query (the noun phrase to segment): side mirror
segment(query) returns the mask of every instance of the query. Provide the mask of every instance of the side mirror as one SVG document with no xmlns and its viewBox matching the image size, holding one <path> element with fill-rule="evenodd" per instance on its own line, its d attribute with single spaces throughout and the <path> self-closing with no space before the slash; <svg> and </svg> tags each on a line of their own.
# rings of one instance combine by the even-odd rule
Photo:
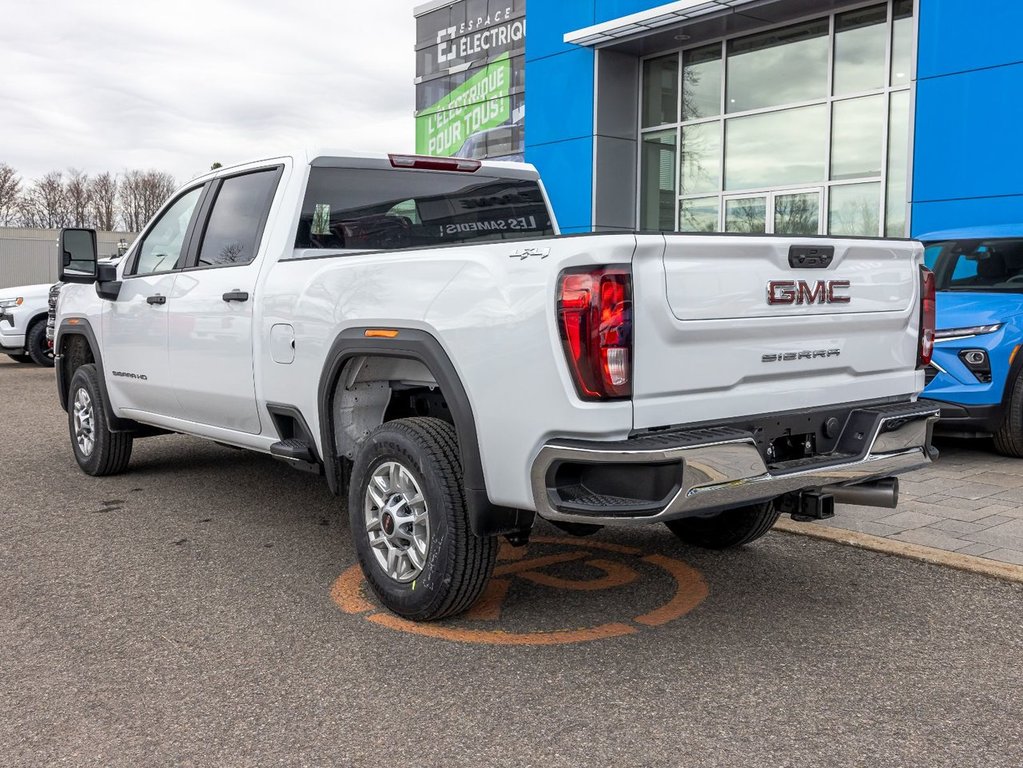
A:
<svg viewBox="0 0 1023 768">
<path fill-rule="evenodd" d="M 66 228 L 61 231 L 59 247 L 60 256 L 59 267 L 59 279 L 64 282 L 89 284 L 96 282 L 98 274 L 98 252 L 96 234 L 94 229 Z"/>
</svg>

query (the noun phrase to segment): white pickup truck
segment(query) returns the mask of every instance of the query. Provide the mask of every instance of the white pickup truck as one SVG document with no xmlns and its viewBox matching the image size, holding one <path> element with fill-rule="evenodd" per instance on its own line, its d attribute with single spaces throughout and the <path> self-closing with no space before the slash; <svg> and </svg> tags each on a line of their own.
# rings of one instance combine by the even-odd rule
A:
<svg viewBox="0 0 1023 768">
<path fill-rule="evenodd" d="M 625 233 L 560 236 L 537 173 L 528 165 L 390 155 L 353 157 L 300 153 L 229 168 L 195 179 L 170 199 L 117 266 L 97 264 L 94 232 L 70 229 L 61 233 L 62 289 L 55 342 L 59 398 L 68 415 L 73 454 L 84 472 L 102 476 L 126 470 L 135 438 L 172 430 L 274 455 L 298 468 L 325 475 L 332 492 L 346 495 L 353 539 L 366 579 L 383 604 L 402 616 L 424 621 L 465 611 L 481 593 L 493 569 L 499 536 L 523 544 L 537 515 L 575 534 L 605 525 L 662 522 L 688 544 L 719 548 L 744 544 L 764 534 L 782 512 L 804 519 L 830 517 L 835 501 L 895 506 L 898 474 L 931 462 L 930 434 L 938 409 L 916 402 L 933 342 L 933 281 L 915 241 Z"/>
<path fill-rule="evenodd" d="M 34 362 L 39 365 L 53 366 L 53 357 L 46 335 L 46 325 L 50 284 L 34 285 L 0 289 L 0 350 L 16 361 L 24 363 Z"/>
</svg>

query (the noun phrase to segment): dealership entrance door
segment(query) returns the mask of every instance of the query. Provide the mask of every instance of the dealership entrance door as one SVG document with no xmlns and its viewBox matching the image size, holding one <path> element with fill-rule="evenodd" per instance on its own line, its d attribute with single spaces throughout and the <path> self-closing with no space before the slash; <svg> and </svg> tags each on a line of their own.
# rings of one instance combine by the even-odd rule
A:
<svg viewBox="0 0 1023 768">
<path fill-rule="evenodd" d="M 729 195 L 724 197 L 724 231 L 732 233 L 766 233 L 796 235 L 813 235 L 821 233 L 821 215 L 823 196 L 823 186 L 803 189 Z"/>
</svg>

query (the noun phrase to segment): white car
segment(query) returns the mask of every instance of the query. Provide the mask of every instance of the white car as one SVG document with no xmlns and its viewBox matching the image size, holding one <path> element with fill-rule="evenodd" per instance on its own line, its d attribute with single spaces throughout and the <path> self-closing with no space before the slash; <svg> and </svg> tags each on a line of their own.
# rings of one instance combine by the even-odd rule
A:
<svg viewBox="0 0 1023 768">
<path fill-rule="evenodd" d="M 919 242 L 877 239 L 635 233 L 560 236 L 537 172 L 529 165 L 450 158 L 297 154 L 217 170 L 191 182 L 168 201 L 117 266 L 97 263 L 94 231 L 70 228 L 61 234 L 62 280 L 55 339 L 58 395 L 67 414 L 72 452 L 82 471 L 98 477 L 127 470 L 134 440 L 170 430 L 268 454 L 324 477 L 333 493 L 346 496 L 353 541 L 367 581 L 384 606 L 409 619 L 434 619 L 465 611 L 482 592 L 495 565 L 499 536 L 522 545 L 538 515 L 574 534 L 604 526 L 663 523 L 684 542 L 713 549 L 743 545 L 765 534 L 782 513 L 801 519 L 829 517 L 836 501 L 893 507 L 899 474 L 931 462 L 930 433 L 939 408 L 916 402 L 933 345 L 934 285 Z"/>
<path fill-rule="evenodd" d="M 53 353 L 47 340 L 46 329 L 50 283 L 4 289 L 0 289 L 0 350 L 18 362 L 33 362 L 45 366 L 53 366 Z"/>
</svg>

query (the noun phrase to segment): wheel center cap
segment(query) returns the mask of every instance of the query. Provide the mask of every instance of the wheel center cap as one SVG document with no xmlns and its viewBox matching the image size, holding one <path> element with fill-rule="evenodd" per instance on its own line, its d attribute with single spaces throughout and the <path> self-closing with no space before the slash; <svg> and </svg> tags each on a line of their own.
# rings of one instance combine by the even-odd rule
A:
<svg viewBox="0 0 1023 768">
<path fill-rule="evenodd" d="M 394 531 L 394 518 L 390 512 L 385 512 L 382 516 L 381 523 L 384 533 L 390 536 Z"/>
</svg>

